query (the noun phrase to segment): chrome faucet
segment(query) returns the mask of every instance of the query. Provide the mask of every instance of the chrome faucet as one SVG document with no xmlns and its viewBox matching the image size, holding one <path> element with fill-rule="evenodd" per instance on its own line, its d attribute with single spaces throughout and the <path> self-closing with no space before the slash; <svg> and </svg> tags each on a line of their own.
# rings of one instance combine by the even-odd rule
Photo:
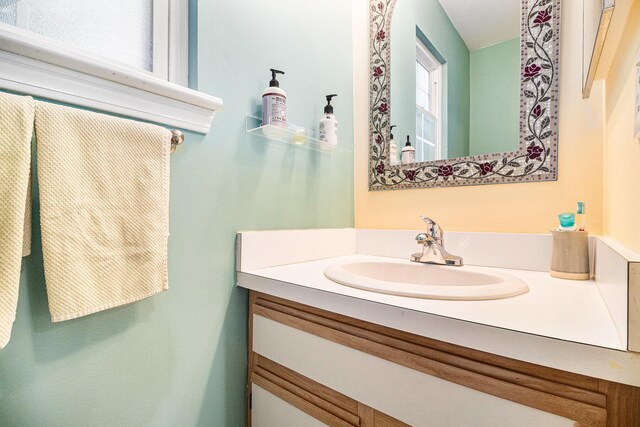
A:
<svg viewBox="0 0 640 427">
<path fill-rule="evenodd" d="M 441 228 L 437 223 L 426 216 L 422 215 L 421 218 L 427 226 L 427 232 L 418 234 L 415 239 L 419 245 L 423 245 L 422 252 L 411 254 L 410 261 L 417 262 L 445 265 L 460 266 L 464 265 L 461 257 L 449 254 L 444 248 L 444 233 Z"/>
</svg>

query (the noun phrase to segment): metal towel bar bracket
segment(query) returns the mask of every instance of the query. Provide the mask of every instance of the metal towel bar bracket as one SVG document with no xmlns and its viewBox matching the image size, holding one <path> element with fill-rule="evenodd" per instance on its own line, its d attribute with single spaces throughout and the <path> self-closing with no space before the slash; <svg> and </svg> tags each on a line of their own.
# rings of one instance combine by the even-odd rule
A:
<svg viewBox="0 0 640 427">
<path fill-rule="evenodd" d="M 175 130 L 171 130 L 172 135 L 171 142 L 171 146 L 170 153 L 174 153 L 178 145 L 182 144 L 184 141 L 184 135 L 181 131 Z"/>
</svg>

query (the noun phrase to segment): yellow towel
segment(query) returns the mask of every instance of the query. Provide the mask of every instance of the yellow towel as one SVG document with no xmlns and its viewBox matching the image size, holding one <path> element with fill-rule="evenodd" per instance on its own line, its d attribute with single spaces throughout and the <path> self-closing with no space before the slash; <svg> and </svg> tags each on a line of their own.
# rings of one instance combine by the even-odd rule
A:
<svg viewBox="0 0 640 427">
<path fill-rule="evenodd" d="M 13 323 L 15 318 L 18 295 L 21 262 L 24 246 L 24 232 L 31 228 L 25 225 L 25 204 L 27 200 L 30 173 L 31 143 L 34 115 L 34 98 L 0 93 L 0 348 L 4 348 L 9 340 Z"/>
<path fill-rule="evenodd" d="M 36 102 L 36 136 L 38 155 L 38 172 L 45 278 L 52 321 L 56 322 L 75 318 L 139 300 L 168 289 L 167 264 L 170 131 L 157 126 L 46 103 Z"/>
</svg>

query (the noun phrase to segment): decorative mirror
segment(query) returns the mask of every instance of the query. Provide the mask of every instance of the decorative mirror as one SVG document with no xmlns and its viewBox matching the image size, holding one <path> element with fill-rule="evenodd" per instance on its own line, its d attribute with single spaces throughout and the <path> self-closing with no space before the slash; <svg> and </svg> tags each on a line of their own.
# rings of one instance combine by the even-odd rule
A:
<svg viewBox="0 0 640 427">
<path fill-rule="evenodd" d="M 456 0 L 370 0 L 370 123 L 369 190 L 549 181 L 557 179 L 557 152 L 560 8 L 560 0 L 494 0 L 488 1 Z"/>
</svg>

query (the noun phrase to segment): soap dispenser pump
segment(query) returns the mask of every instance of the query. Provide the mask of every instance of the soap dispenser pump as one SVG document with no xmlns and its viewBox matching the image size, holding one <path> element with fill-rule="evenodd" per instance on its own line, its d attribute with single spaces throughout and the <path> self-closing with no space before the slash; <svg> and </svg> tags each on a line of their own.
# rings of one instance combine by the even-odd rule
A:
<svg viewBox="0 0 640 427">
<path fill-rule="evenodd" d="M 390 164 L 392 165 L 396 165 L 399 163 L 398 158 L 397 149 L 397 145 L 394 140 L 393 129 L 397 125 L 391 125 L 390 128 Z"/>
<path fill-rule="evenodd" d="M 275 126 L 286 127 L 287 120 L 286 119 L 286 94 L 284 90 L 279 87 L 279 83 L 276 77 L 277 74 L 286 74 L 282 71 L 274 69 L 270 69 L 272 76 L 269 86 L 263 91 L 262 98 L 262 126 L 270 125 Z"/>
<path fill-rule="evenodd" d="M 409 135 L 407 135 L 407 140 L 405 146 L 402 150 L 401 155 L 401 159 L 403 164 L 408 164 L 415 163 L 415 149 L 411 144 Z"/>
<path fill-rule="evenodd" d="M 334 109 L 331 103 L 332 98 L 337 96 L 337 94 L 333 94 L 329 95 L 326 95 L 327 104 L 324 108 L 324 114 L 319 123 L 319 138 L 322 144 L 329 146 L 337 146 L 338 142 L 337 135 L 338 127 L 338 123 L 333 113 Z"/>
</svg>

